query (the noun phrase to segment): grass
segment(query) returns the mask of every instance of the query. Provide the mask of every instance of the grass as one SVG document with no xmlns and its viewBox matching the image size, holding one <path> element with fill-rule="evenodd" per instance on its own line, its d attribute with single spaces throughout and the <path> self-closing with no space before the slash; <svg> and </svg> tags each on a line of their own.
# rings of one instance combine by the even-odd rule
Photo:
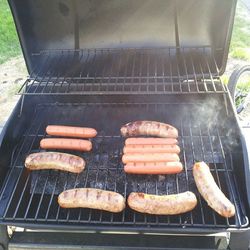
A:
<svg viewBox="0 0 250 250">
<path fill-rule="evenodd" d="M 20 46 L 15 27 L 9 6 L 7 2 L 7 0 L 0 0 L 0 64 L 5 62 L 6 61 L 10 58 L 21 54 L 21 50 Z"/>
<path fill-rule="evenodd" d="M 234 58 L 246 60 L 250 60 L 250 14 L 243 4 L 239 1 L 238 2 L 237 8 L 236 10 L 236 14 L 235 18 L 234 25 L 230 47 L 230 56 Z"/>
<path fill-rule="evenodd" d="M 250 74 L 248 73 L 249 74 L 245 73 L 247 74 L 242 74 L 242 75 L 238 81 L 237 88 L 243 92 L 248 92 L 250 88 Z"/>
</svg>

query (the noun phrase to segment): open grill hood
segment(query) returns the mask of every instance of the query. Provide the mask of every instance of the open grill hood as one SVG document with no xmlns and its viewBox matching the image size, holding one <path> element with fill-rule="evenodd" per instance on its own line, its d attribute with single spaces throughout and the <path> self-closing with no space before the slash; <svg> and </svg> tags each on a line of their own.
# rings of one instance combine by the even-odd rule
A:
<svg viewBox="0 0 250 250">
<path fill-rule="evenodd" d="M 108 48 L 112 49 L 117 48 L 176 48 L 171 50 L 172 56 L 178 58 L 181 48 L 194 47 L 204 48 L 201 50 L 202 56 L 205 53 L 208 57 L 213 56 L 216 62 L 216 67 L 212 68 L 212 72 L 204 72 L 204 74 L 220 75 L 224 72 L 227 60 L 229 45 L 231 37 L 234 15 L 236 4 L 236 0 L 190 0 L 186 1 L 180 0 L 105 0 L 101 1 L 93 0 L 25 0 L 21 1 L 15 0 L 9 0 L 12 10 L 26 61 L 28 70 L 31 74 L 34 70 L 41 62 L 31 55 L 49 50 L 70 50 Z M 41 73 L 35 72 L 35 76 Z"/>
</svg>

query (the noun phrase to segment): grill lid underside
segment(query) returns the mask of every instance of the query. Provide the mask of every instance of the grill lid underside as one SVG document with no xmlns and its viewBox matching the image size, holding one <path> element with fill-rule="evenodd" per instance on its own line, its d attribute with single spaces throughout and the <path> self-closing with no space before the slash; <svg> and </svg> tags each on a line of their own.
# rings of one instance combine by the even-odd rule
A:
<svg viewBox="0 0 250 250">
<path fill-rule="evenodd" d="M 201 1 L 197 0 L 179 1 L 181 0 L 125 0 L 107 0 L 103 1 L 71 0 L 25 0 L 21 1 L 13 0 L 9 0 L 26 61 L 28 70 L 31 73 L 40 64 L 39 57 L 32 57 L 32 54 L 45 50 L 66 49 L 77 50 L 81 49 L 120 48 L 155 48 L 176 47 L 172 56 L 177 58 L 182 47 L 199 47 L 206 46 L 212 48 L 206 51 L 208 58 L 214 55 L 218 68 L 214 68 L 212 72 L 206 71 L 203 74 L 221 74 L 224 72 L 228 54 L 228 50 L 231 37 L 235 8 L 236 4 L 236 0 L 205 0 Z M 38 71 L 36 75 L 42 75 L 45 73 Z M 194 62 L 195 65 L 200 62 Z"/>
</svg>

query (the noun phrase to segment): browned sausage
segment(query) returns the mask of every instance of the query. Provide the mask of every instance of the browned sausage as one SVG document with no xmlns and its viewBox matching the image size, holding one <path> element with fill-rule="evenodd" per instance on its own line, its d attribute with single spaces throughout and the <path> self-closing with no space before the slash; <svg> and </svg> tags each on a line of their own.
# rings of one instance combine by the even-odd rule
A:
<svg viewBox="0 0 250 250">
<path fill-rule="evenodd" d="M 132 153 L 128 154 L 124 154 L 122 157 L 122 162 L 126 164 L 126 163 L 142 162 L 176 162 L 180 161 L 179 157 L 177 154 L 171 153 Z"/>
<path fill-rule="evenodd" d="M 25 167 L 30 169 L 33 170 L 54 169 L 58 170 L 67 171 L 74 173 L 79 173 L 83 171 L 85 166 L 85 161 L 80 157 L 73 155 L 64 153 L 54 152 L 41 152 L 39 153 L 34 153 L 27 156 L 25 162 Z"/>
<path fill-rule="evenodd" d="M 82 151 L 90 151 L 92 148 L 92 144 L 91 142 L 87 140 L 77 139 L 72 139 L 54 138 L 45 138 L 47 139 L 42 139 L 40 142 L 40 147 L 44 149 L 64 149 Z"/>
<path fill-rule="evenodd" d="M 126 146 L 129 145 L 175 145 L 179 142 L 176 139 L 172 138 L 152 138 L 148 137 L 150 138 L 128 138 L 125 140 L 125 144 Z"/>
<path fill-rule="evenodd" d="M 169 195 L 163 195 L 161 196 L 142 193 L 138 193 L 132 192 L 129 196 L 127 200 L 129 207 L 134 210 L 143 213 L 161 215 L 174 215 L 184 213 L 192 210 L 197 204 L 197 200 L 195 194 L 191 192 L 187 191 L 187 192 L 177 194 Z"/>
<path fill-rule="evenodd" d="M 179 154 L 180 152 L 180 147 L 177 145 L 128 145 L 123 148 L 123 152 L 124 154 L 133 153 L 174 153 Z"/>
<path fill-rule="evenodd" d="M 175 174 L 180 172 L 183 170 L 183 166 L 181 162 L 151 162 L 143 163 L 139 162 L 141 163 L 129 163 L 124 166 L 124 170 L 126 173 L 135 174 Z"/>
<path fill-rule="evenodd" d="M 216 183 L 210 171 L 209 167 L 206 163 L 202 162 L 198 162 L 194 164 L 193 171 L 194 179 L 197 187 L 200 193 L 204 199 L 205 199 L 209 206 L 222 216 L 225 217 L 231 217 L 235 215 L 235 208 L 233 204 L 227 199 L 223 193 L 219 188 Z"/>
<path fill-rule="evenodd" d="M 96 130 L 92 128 L 82 127 L 64 126 L 58 125 L 48 125 L 46 128 L 46 130 L 47 134 L 55 136 L 73 137 L 86 138 L 92 138 L 96 136 L 97 135 L 97 131 Z"/>
<path fill-rule="evenodd" d="M 121 128 L 121 132 L 122 136 L 126 137 L 129 136 L 139 136 L 143 135 L 150 136 L 154 136 L 170 138 L 177 138 L 178 136 L 178 130 L 172 126 L 168 124 L 163 123 L 154 121 L 134 121 L 136 122 L 132 122 L 128 123 Z"/>
<path fill-rule="evenodd" d="M 121 212 L 125 207 L 125 198 L 120 194 L 115 192 L 92 188 L 77 188 L 79 189 L 75 189 L 67 190 L 61 193 L 58 198 L 58 202 L 61 207 L 66 208 L 87 208 L 103 210 L 115 213 Z"/>
</svg>

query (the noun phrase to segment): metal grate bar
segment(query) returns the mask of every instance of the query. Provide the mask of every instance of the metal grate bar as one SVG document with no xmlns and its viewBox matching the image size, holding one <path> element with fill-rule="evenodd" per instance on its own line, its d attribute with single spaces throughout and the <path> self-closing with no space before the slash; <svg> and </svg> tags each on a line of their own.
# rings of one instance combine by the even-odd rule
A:
<svg viewBox="0 0 250 250">
<path fill-rule="evenodd" d="M 189 181 L 188 172 L 187 168 L 188 168 L 187 164 L 187 160 L 185 159 L 187 159 L 185 149 L 184 133 L 183 130 L 183 123 L 181 119 L 181 137 L 182 149 L 183 153 L 184 165 L 185 175 L 186 185 L 188 188 L 188 190 L 190 190 Z M 191 224 L 194 224 L 193 218 L 193 214 L 191 210 L 190 214 L 191 218 Z M 203 214 L 202 216 L 204 216 Z"/>
<path fill-rule="evenodd" d="M 12 165 L 11 164 L 11 169 L 4 187 L 3 188 L 0 198 L 0 200 L 3 199 L 3 195 L 5 191 L 7 191 L 8 184 L 12 175 L 12 174 L 15 170 L 15 167 L 17 163 L 18 159 L 21 155 L 21 153 L 26 143 L 25 140 L 23 140 L 19 149 L 16 157 Z M 21 177 L 25 169 L 23 167 L 22 169 L 18 176 L 15 184 L 13 188 L 13 190 L 16 190 L 17 187 Z M 6 210 L 4 214 L 4 218 L 6 215 L 7 211 L 10 206 L 10 202 L 13 198 L 14 194 L 14 192 L 12 192 L 10 198 L 10 199 L 6 208 Z M 34 125 L 35 126 L 36 121 L 37 117 L 35 117 L 31 123 L 31 125 L 29 129 L 28 130 L 29 133 Z M 33 141 L 32 139 L 32 145 L 30 146 L 30 150 L 31 149 L 36 137 L 34 137 Z"/>
<path fill-rule="evenodd" d="M 36 75 L 35 78 L 34 80 L 33 78 L 33 85 L 37 80 L 38 82 L 38 78 L 41 73 L 42 75 L 42 71 L 47 67 L 48 63 L 50 67 L 52 63 L 52 60 L 50 60 L 50 53 L 46 58 L 45 62 L 40 66 L 38 64 L 36 68 L 31 74 L 31 78 L 30 76 L 31 80 L 33 77 L 33 75 Z M 25 87 L 25 92 L 29 92 L 31 87 L 32 87 L 32 84 L 27 83 L 27 85 Z M 40 81 L 37 87 L 39 86 L 42 81 Z M 38 70 L 37 75 L 35 73 Z M 36 88 L 34 91 L 35 94 L 36 90 Z M 20 88 L 19 92 L 19 94 L 21 90 Z M 45 77 L 44 75 L 43 80 Z"/>
<path fill-rule="evenodd" d="M 45 93 L 46 88 L 49 84 L 50 86 L 51 80 L 51 76 L 52 78 L 54 74 L 56 74 L 55 68 L 54 70 L 51 70 L 51 71 L 50 73 L 48 69 L 49 74 L 48 72 L 45 77 L 42 78 L 46 81 L 44 83 L 43 80 L 39 81 L 39 83 L 36 88 L 35 91 L 36 94 L 37 92 L 37 91 L 41 84 L 45 85 L 44 86 L 41 91 L 41 93 Z M 61 61 L 62 60 L 64 55 L 62 51 L 60 57 L 58 57 L 55 63 L 57 64 L 55 65 L 59 65 Z M 59 73 L 56 78 L 57 79 L 54 79 L 52 84 L 56 83 L 56 82 L 59 77 Z M 52 65 L 50 65 L 52 69 L 53 69 Z M 66 57 L 68 60 L 68 55 Z M 49 90 L 46 91 L 50 92 Z"/>
<path fill-rule="evenodd" d="M 228 186 L 230 190 L 229 194 L 231 199 L 229 200 L 233 200 L 233 203 L 236 204 L 236 201 L 235 192 L 234 192 L 232 184 L 230 180 L 228 171 L 226 171 L 227 181 Z M 216 132 L 219 140 L 220 148 L 222 155 L 223 159 L 223 163 L 225 164 L 226 169 L 228 169 L 228 167 L 226 159 L 224 150 L 221 139 L 219 133 L 217 126 L 216 127 Z M 236 216 L 238 221 L 242 220 L 241 219 L 238 214 Z M 227 219 L 227 223 L 229 224 L 228 217 Z"/>
<path fill-rule="evenodd" d="M 218 171 L 216 167 L 216 163 L 214 159 L 213 143 L 212 143 L 210 131 L 209 127 L 208 126 L 207 130 L 209 137 L 209 142 L 212 156 L 212 160 L 215 168 L 216 179 L 215 177 L 216 182 L 218 185 L 221 190 L 221 185 L 219 180 Z M 216 218 L 214 210 L 213 212 L 213 218 L 216 224 Z"/>
<path fill-rule="evenodd" d="M 199 64 L 200 69 L 203 81 L 205 92 L 208 92 L 209 91 L 207 85 L 206 81 L 204 81 L 205 77 L 204 76 L 203 68 L 202 67 L 201 62 L 197 63 Z"/>
<path fill-rule="evenodd" d="M 193 56 L 191 53 L 190 59 L 193 73 L 194 77 L 194 79 L 196 87 L 197 92 L 200 92 L 198 85 L 198 82 L 197 77 L 195 71 L 196 73 L 195 69 L 193 57 Z"/>
<path fill-rule="evenodd" d="M 97 94 L 122 94 L 126 93 L 141 94 L 182 93 L 195 93 L 199 92 L 208 93 L 225 93 L 226 89 L 221 82 L 218 76 L 218 68 L 215 57 L 212 53 L 208 54 L 208 48 L 201 47 L 191 48 L 171 48 L 147 49 L 100 49 L 44 51 L 34 55 L 34 60 L 41 61 L 41 63 L 30 78 L 23 86 L 22 95 L 38 95 L 42 94 L 47 95 L 86 94 L 90 95 Z M 209 85 L 209 90 L 206 85 Z"/>
<path fill-rule="evenodd" d="M 210 79 L 212 83 L 213 89 L 216 93 L 216 88 L 215 84 L 211 71 L 209 64 L 206 57 L 201 58 L 205 61 L 206 66 L 209 73 Z"/>
<path fill-rule="evenodd" d="M 184 67 L 185 76 L 187 77 L 185 77 L 186 79 L 188 91 L 189 93 L 191 91 L 190 86 L 188 74 L 187 66 L 186 61 L 183 55 L 183 53 L 181 53 L 181 57 Z"/>
<path fill-rule="evenodd" d="M 146 103 L 122 103 L 89 103 L 87 104 L 55 104 L 39 105 L 28 129 L 18 144 L 16 153 L 13 157 L 13 168 L 19 168 L 23 177 L 17 176 L 16 183 L 12 191 L 2 219 L 6 222 L 37 222 L 35 223 L 46 222 L 57 226 L 72 223 L 79 226 L 83 225 L 128 226 L 181 227 L 232 228 L 244 227 L 248 222 L 245 214 L 244 205 L 241 201 L 241 197 L 237 195 L 237 183 L 234 177 L 234 170 L 228 166 L 229 159 L 223 146 L 226 136 L 221 128 L 220 121 L 216 120 L 210 130 L 206 124 L 206 120 L 212 117 L 208 117 L 203 121 L 195 122 L 195 117 L 200 114 L 196 104 Z M 127 208 L 120 214 L 112 214 L 105 212 L 88 209 L 65 209 L 58 207 L 56 196 L 64 190 L 77 187 L 93 187 L 116 191 L 127 197 L 129 193 L 133 191 L 157 194 L 167 194 L 178 193 L 188 190 L 198 193 L 193 182 L 191 167 L 197 155 L 208 162 L 212 161 L 214 166 L 211 170 L 222 190 L 227 186 L 230 197 L 236 208 L 236 216 L 229 220 L 218 218 L 208 206 L 204 205 L 199 194 L 197 209 L 182 215 L 172 216 L 158 216 L 139 214 Z M 167 121 L 177 127 L 180 133 L 181 158 L 184 164 L 184 172 L 177 175 L 167 175 L 161 180 L 156 176 L 137 176 L 125 174 L 122 170 L 123 166 L 120 162 L 124 142 L 120 135 L 116 134 L 121 124 L 136 118 L 140 119 L 146 115 L 153 120 L 163 119 L 163 123 Z M 95 127 L 100 131 L 99 136 L 93 139 L 94 151 L 85 155 L 87 163 L 87 167 L 83 173 L 76 175 L 68 173 L 50 171 L 46 172 L 37 171 L 34 178 L 22 165 L 26 155 L 33 151 L 40 150 L 38 143 L 44 136 L 46 124 L 64 124 L 66 120 L 78 124 L 85 124 Z M 112 121 L 116 117 L 116 123 L 104 125 L 99 123 L 107 114 Z M 114 111 L 120 109 L 119 118 Z M 78 152 L 71 152 L 78 155 L 83 156 Z M 223 162 L 219 163 L 222 155 Z M 24 143 L 26 148 L 21 149 Z M 102 135 L 105 130 L 106 135 Z M 27 174 L 23 176 L 25 170 Z M 7 194 L 7 190 L 2 196 Z"/>
<path fill-rule="evenodd" d="M 24 218 L 26 219 L 31 205 L 33 198 L 33 197 L 35 193 L 36 187 L 38 183 L 38 181 L 40 177 L 40 175 L 37 175 L 36 178 L 33 190 L 30 197 L 29 202 L 27 206 L 27 208 L 25 212 Z M 40 128 L 41 128 L 42 122 L 39 125 L 37 130 L 36 132 L 37 134 Z M 26 183 L 28 183 L 31 176 L 32 175 L 29 175 L 26 181 Z M 31 146 L 29 152 L 31 152 L 32 148 Z M 46 181 L 47 183 L 48 177 L 47 175 Z M 40 146 L 39 145 L 39 150 L 41 150 Z M 41 170 L 37 170 L 40 172 L 41 174 Z M 45 131 L 43 136 L 44 138 L 45 133 Z M 39 210 L 40 205 L 38 208 Z M 36 138 L 37 137 L 33 138 L 36 139 Z M 46 186 L 45 184 L 44 187 Z"/>
</svg>

